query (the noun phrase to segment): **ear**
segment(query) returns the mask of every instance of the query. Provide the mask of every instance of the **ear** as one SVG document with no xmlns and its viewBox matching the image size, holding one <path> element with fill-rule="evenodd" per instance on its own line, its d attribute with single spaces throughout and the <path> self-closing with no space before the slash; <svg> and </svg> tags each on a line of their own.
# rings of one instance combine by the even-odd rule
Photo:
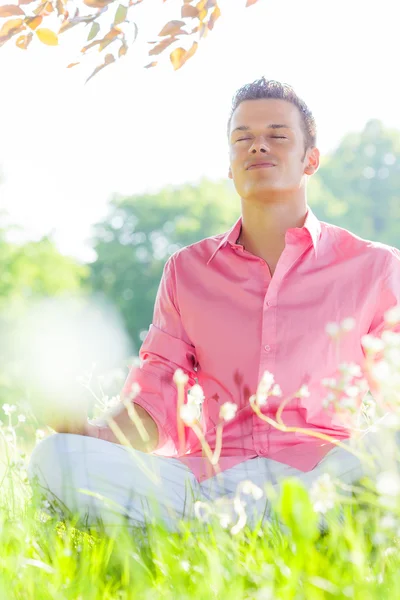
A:
<svg viewBox="0 0 400 600">
<path fill-rule="evenodd" d="M 308 157 L 306 160 L 307 164 L 307 166 L 304 171 L 306 174 L 311 175 L 315 173 L 318 169 L 319 168 L 320 156 L 320 151 L 315 147 L 313 148 L 312 148 Z"/>
</svg>

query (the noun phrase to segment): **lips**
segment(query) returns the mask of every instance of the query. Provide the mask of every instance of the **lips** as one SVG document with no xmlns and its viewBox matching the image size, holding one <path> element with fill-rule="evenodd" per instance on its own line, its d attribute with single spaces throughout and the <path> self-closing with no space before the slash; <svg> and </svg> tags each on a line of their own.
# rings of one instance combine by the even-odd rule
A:
<svg viewBox="0 0 400 600">
<path fill-rule="evenodd" d="M 256 163 L 249 166 L 247 170 L 249 170 L 257 168 L 264 168 L 276 166 L 272 163 L 262 162 L 264 163 Z"/>
</svg>

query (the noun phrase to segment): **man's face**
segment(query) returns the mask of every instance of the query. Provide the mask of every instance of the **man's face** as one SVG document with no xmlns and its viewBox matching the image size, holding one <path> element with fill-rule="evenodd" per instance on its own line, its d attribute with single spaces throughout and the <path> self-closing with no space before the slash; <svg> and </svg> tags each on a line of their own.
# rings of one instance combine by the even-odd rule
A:
<svg viewBox="0 0 400 600">
<path fill-rule="evenodd" d="M 319 152 L 316 148 L 305 151 L 305 141 L 302 125 L 302 119 L 298 108 L 287 101 L 279 99 L 258 99 L 244 101 L 237 107 L 231 119 L 229 145 L 230 165 L 228 177 L 233 179 L 238 194 L 243 198 L 258 196 L 262 197 L 263 193 L 296 191 L 304 184 L 305 174 L 310 175 L 317 170 L 319 163 Z M 274 163 L 272 167 L 248 168 L 254 163 L 259 161 Z M 243 130 L 236 129 L 244 126 L 249 129 Z M 308 167 L 311 161 L 312 167 Z"/>
</svg>

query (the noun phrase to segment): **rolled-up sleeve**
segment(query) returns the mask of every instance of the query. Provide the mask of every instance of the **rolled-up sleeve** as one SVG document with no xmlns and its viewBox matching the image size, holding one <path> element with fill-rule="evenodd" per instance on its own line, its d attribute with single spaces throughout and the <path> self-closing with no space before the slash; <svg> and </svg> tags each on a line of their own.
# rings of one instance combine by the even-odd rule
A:
<svg viewBox="0 0 400 600">
<path fill-rule="evenodd" d="M 195 369 L 197 365 L 197 361 L 195 348 L 189 339 L 183 325 L 176 299 L 176 275 L 173 255 L 166 261 L 156 297 L 153 315 L 153 321 L 139 351 L 140 367 L 132 366 L 122 391 L 123 397 L 128 397 L 135 382 L 142 388 L 133 401 L 145 409 L 158 425 L 159 441 L 154 453 L 166 456 L 177 456 L 179 445 L 177 425 L 177 389 L 172 377 L 179 367 L 188 375 L 188 382 L 185 387 L 185 397 L 189 388 L 195 384 Z"/>
</svg>

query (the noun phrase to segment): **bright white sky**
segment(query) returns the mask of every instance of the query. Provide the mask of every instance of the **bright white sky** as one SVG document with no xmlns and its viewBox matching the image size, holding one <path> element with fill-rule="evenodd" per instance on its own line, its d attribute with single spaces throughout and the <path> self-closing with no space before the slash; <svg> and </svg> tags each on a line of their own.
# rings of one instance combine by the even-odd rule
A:
<svg viewBox="0 0 400 600">
<path fill-rule="evenodd" d="M 240 86 L 262 76 L 291 84 L 313 111 L 319 128 L 319 148 L 323 154 L 333 148 L 347 132 L 361 129 L 369 118 L 381 118 L 386 125 L 400 128 L 400 88 L 398 84 L 398 30 L 400 5 L 397 0 L 306 0 L 261 0 L 254 6 L 245 9 L 245 0 L 220 0 L 222 15 L 209 35 L 201 41 L 196 55 L 174 73 L 167 50 L 161 54 L 157 68 L 143 69 L 153 58 L 147 58 L 147 41 L 156 40 L 161 27 L 172 18 L 180 19 L 180 0 L 146 0 L 136 8 L 139 36 L 125 58 L 101 72 L 84 87 L 84 81 L 102 56 L 97 51 L 82 65 L 67 70 L 65 65 L 76 61 L 89 29 L 76 28 L 62 35 L 60 47 L 47 47 L 34 40 L 27 52 L 8 42 L 0 50 L 0 167 L 6 182 L 0 188 L 0 207 L 9 210 L 8 222 L 20 224 L 24 231 L 13 233 L 12 240 L 38 239 L 51 231 L 60 251 L 84 261 L 96 259 L 90 245 L 91 225 L 107 214 L 107 202 L 114 192 L 129 194 L 156 190 L 166 185 L 198 180 L 203 176 L 217 179 L 226 177 L 228 168 L 226 125 L 233 95 Z"/>
</svg>

